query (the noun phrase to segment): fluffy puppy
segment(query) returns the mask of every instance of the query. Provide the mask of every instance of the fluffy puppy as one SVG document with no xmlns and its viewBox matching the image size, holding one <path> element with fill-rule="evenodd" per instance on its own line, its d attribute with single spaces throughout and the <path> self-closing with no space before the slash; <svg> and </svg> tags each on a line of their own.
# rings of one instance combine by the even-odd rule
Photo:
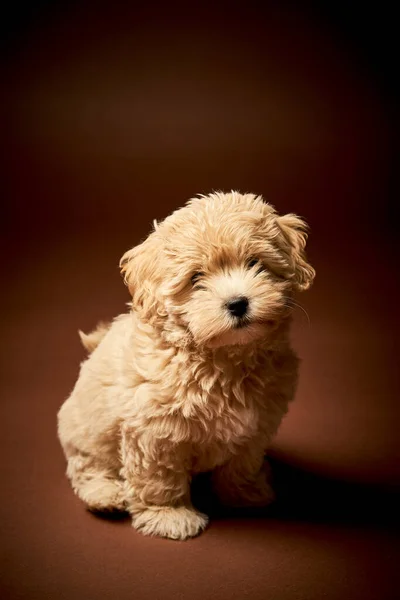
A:
<svg viewBox="0 0 400 600">
<path fill-rule="evenodd" d="M 71 394 L 58 413 L 58 433 L 68 464 L 67 473 L 76 494 L 93 510 L 125 509 L 132 515 L 133 526 L 145 534 L 183 540 L 196 535 L 206 527 L 208 517 L 195 510 L 191 503 L 190 479 L 199 472 L 212 471 L 213 485 L 222 502 L 232 506 L 265 506 L 273 500 L 273 493 L 263 470 L 264 455 L 294 395 L 299 361 L 290 346 L 289 331 L 293 292 L 309 288 L 316 274 L 305 258 L 306 224 L 294 214 L 281 216 L 258 195 L 234 193 L 215 193 L 193 199 L 159 224 L 143 243 L 127 252 L 121 259 L 121 269 L 132 296 L 132 310 L 88 335 L 81 334 L 82 341 L 91 354 L 81 366 L 79 377 Z"/>
</svg>

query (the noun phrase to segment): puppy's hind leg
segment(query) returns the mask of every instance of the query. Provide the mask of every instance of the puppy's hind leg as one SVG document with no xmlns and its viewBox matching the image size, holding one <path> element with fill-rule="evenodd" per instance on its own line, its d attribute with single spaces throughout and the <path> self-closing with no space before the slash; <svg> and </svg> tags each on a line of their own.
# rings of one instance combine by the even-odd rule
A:
<svg viewBox="0 0 400 600">
<path fill-rule="evenodd" d="M 264 461 L 264 444 L 262 440 L 258 441 L 253 440 L 253 443 L 241 449 L 241 451 L 231 457 L 227 463 L 215 469 L 212 474 L 212 482 L 222 504 L 232 507 L 265 507 L 272 503 L 275 499 L 275 494 L 268 480 L 268 467 Z"/>
<path fill-rule="evenodd" d="M 96 512 L 115 511 L 123 511 L 125 507 L 123 488 L 122 482 L 118 477 L 118 470 L 99 463 L 98 459 L 76 449 L 70 453 L 68 458 L 67 475 L 70 480 L 74 491 L 81 500 L 87 505 L 88 509 Z"/>
</svg>

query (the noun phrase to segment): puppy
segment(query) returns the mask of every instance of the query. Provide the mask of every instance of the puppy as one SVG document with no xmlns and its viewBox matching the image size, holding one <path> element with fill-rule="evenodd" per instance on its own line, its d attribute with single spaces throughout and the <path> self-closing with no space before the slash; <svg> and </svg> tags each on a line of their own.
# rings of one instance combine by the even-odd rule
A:
<svg viewBox="0 0 400 600">
<path fill-rule="evenodd" d="M 132 310 L 86 336 L 81 334 L 82 341 L 91 354 L 83 364 L 75 388 L 58 413 L 59 437 L 68 463 L 67 474 L 75 492 L 90 509 L 98 511 L 117 509 L 130 511 L 135 528 L 145 534 L 183 540 L 198 534 L 207 526 L 207 516 L 195 510 L 191 503 L 190 482 L 194 474 L 211 471 L 213 485 L 222 503 L 232 506 L 266 506 L 274 499 L 263 468 L 264 455 L 295 392 L 299 361 L 290 346 L 289 333 L 293 293 L 311 286 L 315 272 L 305 258 L 306 224 L 294 214 L 281 216 L 258 195 L 233 193 L 215 193 L 193 199 L 159 224 L 143 243 L 128 251 L 121 259 L 121 268 L 132 297 Z"/>
</svg>

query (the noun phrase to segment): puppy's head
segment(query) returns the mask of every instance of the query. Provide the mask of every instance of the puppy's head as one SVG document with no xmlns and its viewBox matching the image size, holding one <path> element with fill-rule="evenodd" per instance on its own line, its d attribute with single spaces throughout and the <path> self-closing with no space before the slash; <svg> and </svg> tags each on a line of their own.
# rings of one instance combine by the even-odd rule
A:
<svg viewBox="0 0 400 600">
<path fill-rule="evenodd" d="M 171 341 L 188 343 L 189 339 L 199 345 L 214 347 L 246 344 L 269 335 L 288 314 L 290 300 L 294 290 L 306 290 L 314 279 L 315 271 L 307 262 L 304 251 L 307 235 L 305 222 L 293 214 L 279 216 L 273 207 L 254 195 L 233 192 L 228 194 L 218 193 L 193 199 L 159 224 L 144 242 L 126 253 L 121 260 L 121 268 L 133 299 L 133 307 L 146 321 L 162 326 Z"/>
</svg>

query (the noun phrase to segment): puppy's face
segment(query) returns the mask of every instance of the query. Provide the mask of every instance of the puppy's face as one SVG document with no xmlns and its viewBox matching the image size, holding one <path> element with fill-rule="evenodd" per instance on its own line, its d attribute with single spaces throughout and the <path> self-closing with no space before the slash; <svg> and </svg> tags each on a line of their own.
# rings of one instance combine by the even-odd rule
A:
<svg viewBox="0 0 400 600">
<path fill-rule="evenodd" d="M 169 339 L 179 341 L 192 339 L 196 344 L 212 347 L 247 344 L 271 333 L 288 314 L 290 300 L 294 290 L 308 289 L 316 273 L 305 259 L 306 224 L 294 215 L 278 216 L 274 209 L 259 197 L 233 192 L 229 194 L 218 193 L 192 200 L 161 223 L 143 244 L 127 252 L 121 260 L 122 269 L 133 297 L 133 306 L 150 322 L 158 321 L 168 332 Z"/>
</svg>

